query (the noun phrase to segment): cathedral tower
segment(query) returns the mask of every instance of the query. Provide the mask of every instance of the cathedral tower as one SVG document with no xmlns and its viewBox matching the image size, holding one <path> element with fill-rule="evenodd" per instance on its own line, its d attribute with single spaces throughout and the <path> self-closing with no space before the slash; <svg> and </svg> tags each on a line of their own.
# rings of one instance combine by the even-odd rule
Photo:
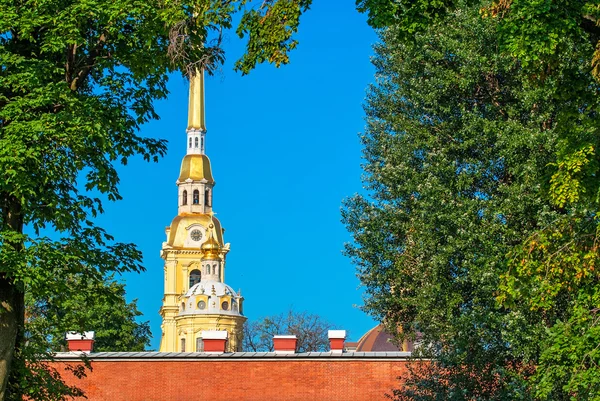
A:
<svg viewBox="0 0 600 401">
<path fill-rule="evenodd" d="M 160 352 L 203 352 L 202 331 L 215 330 L 228 330 L 228 351 L 240 351 L 242 327 L 246 319 L 242 313 L 243 298 L 224 282 L 226 256 L 230 248 L 230 243 L 225 244 L 220 221 L 213 215 L 213 189 L 215 185 L 209 159 L 205 154 L 204 77 L 203 71 L 197 71 L 190 81 L 187 139 L 187 153 L 183 159 L 177 184 L 178 190 L 178 214 L 166 230 L 167 241 L 163 243 L 161 256 L 164 260 L 164 291 L 163 304 L 160 311 L 163 320 Z"/>
</svg>

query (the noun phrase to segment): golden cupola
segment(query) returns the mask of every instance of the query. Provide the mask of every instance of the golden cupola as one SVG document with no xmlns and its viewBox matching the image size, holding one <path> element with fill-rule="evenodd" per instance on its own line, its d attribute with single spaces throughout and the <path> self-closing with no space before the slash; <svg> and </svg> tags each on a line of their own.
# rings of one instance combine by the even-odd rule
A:
<svg viewBox="0 0 600 401">
<path fill-rule="evenodd" d="M 178 214 L 166 230 L 167 239 L 163 244 L 161 256 L 165 261 L 164 275 L 165 291 L 160 313 L 163 319 L 160 352 L 203 352 L 202 331 L 226 330 L 228 334 L 228 351 L 240 350 L 242 329 L 245 318 L 242 311 L 243 297 L 224 282 L 226 259 L 230 246 L 223 238 L 224 230 L 213 212 L 213 192 L 215 184 L 209 158 L 205 153 L 206 145 L 206 129 L 204 111 L 204 72 L 198 69 L 190 78 L 189 109 L 186 144 L 186 154 L 183 158 L 179 176 L 176 182 L 178 190 Z"/>
<path fill-rule="evenodd" d="M 212 234 L 212 231 L 214 227 L 212 223 L 209 226 L 209 232 L 207 240 L 201 245 L 201 250 L 203 253 L 202 260 L 215 260 L 220 259 L 221 247 L 217 240 L 216 240 Z"/>
<path fill-rule="evenodd" d="M 209 158 L 203 154 L 188 154 L 183 158 L 181 166 L 180 173 L 178 180 L 180 182 L 184 182 L 188 179 L 194 181 L 205 181 L 214 185 L 215 183 L 212 174 L 210 162 Z"/>
</svg>

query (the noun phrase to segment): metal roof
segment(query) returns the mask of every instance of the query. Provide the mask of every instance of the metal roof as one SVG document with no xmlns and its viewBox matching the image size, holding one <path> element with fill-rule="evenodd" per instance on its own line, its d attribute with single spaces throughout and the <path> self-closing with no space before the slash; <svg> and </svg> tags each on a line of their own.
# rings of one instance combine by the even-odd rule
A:
<svg viewBox="0 0 600 401">
<path fill-rule="evenodd" d="M 373 360 L 382 359 L 409 359 L 411 356 L 411 352 L 346 352 L 342 353 L 322 352 L 314 352 L 283 354 L 278 354 L 274 352 L 244 352 L 224 353 L 218 354 L 198 352 L 100 352 L 94 353 L 84 354 L 88 360 L 188 360 L 211 360 L 216 359 L 221 360 L 260 359 L 264 360 L 299 359 L 337 359 L 344 360 L 369 359 Z M 76 352 L 63 352 L 55 354 L 55 359 L 60 360 L 80 360 L 83 354 Z"/>
</svg>

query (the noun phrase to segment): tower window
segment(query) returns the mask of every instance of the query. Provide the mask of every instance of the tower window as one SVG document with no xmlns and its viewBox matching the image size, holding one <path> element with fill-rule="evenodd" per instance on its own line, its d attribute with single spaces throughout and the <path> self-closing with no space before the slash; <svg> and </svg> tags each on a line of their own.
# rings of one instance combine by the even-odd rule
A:
<svg viewBox="0 0 600 401">
<path fill-rule="evenodd" d="M 201 281 L 201 274 L 200 270 L 196 269 L 195 269 L 191 271 L 189 277 L 189 286 L 190 288 Z"/>
<path fill-rule="evenodd" d="M 210 189 L 206 189 L 205 192 L 205 205 L 210 207 L 211 206 L 210 197 Z"/>
<path fill-rule="evenodd" d="M 187 200 L 188 202 L 187 198 L 188 194 L 187 195 L 187 190 L 184 190 L 182 194 L 182 205 L 187 205 Z"/>
<path fill-rule="evenodd" d="M 181 352 L 185 352 L 186 344 L 186 342 L 184 338 L 182 338 L 181 341 Z"/>
<path fill-rule="evenodd" d="M 198 203 L 199 205 L 199 192 L 197 189 L 193 191 L 193 204 L 197 205 Z"/>
<path fill-rule="evenodd" d="M 189 141 L 189 148 L 192 148 L 192 139 L 190 136 Z"/>
<path fill-rule="evenodd" d="M 198 148 L 198 137 L 197 137 L 195 139 L 194 137 L 195 146 L 193 147 Z"/>
<path fill-rule="evenodd" d="M 185 303 L 181 303 L 181 311 L 185 311 Z"/>
<path fill-rule="evenodd" d="M 229 305 L 227 301 L 223 301 L 221 305 L 221 308 L 226 311 L 227 310 L 229 309 Z"/>
<path fill-rule="evenodd" d="M 212 273 L 215 274 L 216 274 L 216 265 L 217 264 L 213 265 Z"/>
<path fill-rule="evenodd" d="M 201 149 L 204 149 L 204 138 L 201 138 Z"/>
</svg>

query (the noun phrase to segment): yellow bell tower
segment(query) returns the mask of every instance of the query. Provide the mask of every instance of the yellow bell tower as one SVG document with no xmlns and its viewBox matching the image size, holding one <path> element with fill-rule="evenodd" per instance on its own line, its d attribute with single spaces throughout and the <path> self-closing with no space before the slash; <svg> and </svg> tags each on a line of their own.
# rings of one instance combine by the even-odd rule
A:
<svg viewBox="0 0 600 401">
<path fill-rule="evenodd" d="M 213 190 L 215 182 L 212 176 L 210 161 L 205 152 L 204 71 L 197 71 L 190 79 L 189 105 L 187 135 L 187 153 L 183 159 L 177 184 L 178 190 L 178 214 L 166 230 L 167 240 L 162 244 L 161 256 L 164 260 L 164 297 L 160 313 L 162 317 L 160 352 L 203 352 L 202 331 L 217 330 L 226 330 L 228 334 L 227 351 L 240 351 L 243 322 L 247 319 L 243 316 L 243 296 L 224 283 L 225 263 L 230 244 L 224 244 L 223 230 L 219 221 L 213 214 Z"/>
</svg>

